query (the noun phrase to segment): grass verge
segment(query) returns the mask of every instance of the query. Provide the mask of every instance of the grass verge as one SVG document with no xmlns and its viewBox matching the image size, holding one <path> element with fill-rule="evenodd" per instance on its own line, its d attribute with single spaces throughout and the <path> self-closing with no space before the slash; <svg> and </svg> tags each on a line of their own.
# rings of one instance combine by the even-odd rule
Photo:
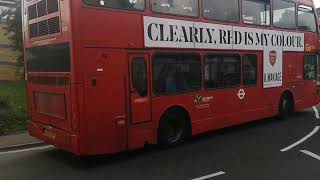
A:
<svg viewBox="0 0 320 180">
<path fill-rule="evenodd" d="M 25 81 L 21 80 L 19 81 L 0 81 L 0 114 L 1 112 L 3 118 L 1 119 L 5 119 L 7 123 L 7 125 L 4 129 L 2 133 L 8 134 L 23 131 L 25 130 L 25 128 L 27 117 L 27 103 L 25 85 Z"/>
</svg>

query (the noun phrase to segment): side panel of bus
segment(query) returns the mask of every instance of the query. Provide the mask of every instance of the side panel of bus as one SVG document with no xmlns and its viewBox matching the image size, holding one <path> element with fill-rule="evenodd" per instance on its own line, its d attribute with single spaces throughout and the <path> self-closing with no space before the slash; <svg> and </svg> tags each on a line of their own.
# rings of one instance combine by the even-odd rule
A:
<svg viewBox="0 0 320 180">
<path fill-rule="evenodd" d="M 113 153 L 126 150 L 127 148 L 127 126 L 126 128 L 127 114 L 126 108 L 127 100 L 127 71 L 128 67 L 126 62 L 127 60 L 126 54 L 120 51 L 103 48 L 84 48 L 83 60 L 86 66 L 84 74 L 84 95 L 85 117 L 83 123 L 81 135 L 84 143 L 82 151 L 88 154 L 100 154 Z"/>
<path fill-rule="evenodd" d="M 272 116 L 272 101 L 266 97 L 265 91 L 263 87 L 263 52 L 244 52 L 240 55 L 242 55 L 242 88 L 245 93 L 244 97 L 241 101 L 240 108 L 241 112 L 241 116 L 239 117 L 240 123 L 246 122 L 250 121 L 264 118 Z M 246 73 L 245 57 L 252 57 L 256 64 L 256 68 L 251 69 L 257 72 L 256 79 L 257 77 L 256 83 L 248 83 L 247 85 L 244 78 Z"/>
</svg>

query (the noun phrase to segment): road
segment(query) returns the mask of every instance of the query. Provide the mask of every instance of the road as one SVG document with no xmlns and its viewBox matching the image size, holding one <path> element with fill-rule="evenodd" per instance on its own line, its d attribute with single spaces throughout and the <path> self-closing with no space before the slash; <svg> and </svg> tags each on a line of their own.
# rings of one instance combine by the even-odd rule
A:
<svg viewBox="0 0 320 180">
<path fill-rule="evenodd" d="M 103 156 L 84 158 L 78 158 L 68 153 L 51 147 L 23 152 L 10 152 L 6 154 L 0 154 L 0 179 L 7 180 L 32 180 L 36 179 L 47 180 L 66 180 L 75 179 L 80 180 L 84 179 L 101 180 L 196 180 L 316 180 L 320 178 L 320 132 L 319 128 L 320 122 L 313 108 L 297 113 L 288 120 L 269 119 L 208 133 L 194 138 L 190 141 L 176 148 L 161 150 L 154 147 L 132 152 L 128 152 L 110 156 Z"/>
</svg>

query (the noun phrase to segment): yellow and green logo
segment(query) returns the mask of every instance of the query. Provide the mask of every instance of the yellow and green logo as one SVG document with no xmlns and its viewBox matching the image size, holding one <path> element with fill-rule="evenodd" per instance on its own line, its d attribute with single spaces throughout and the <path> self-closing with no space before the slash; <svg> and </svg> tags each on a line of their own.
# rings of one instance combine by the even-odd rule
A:
<svg viewBox="0 0 320 180">
<path fill-rule="evenodd" d="M 197 95 L 194 100 L 194 103 L 201 103 L 202 101 L 202 97 L 199 95 Z"/>
</svg>

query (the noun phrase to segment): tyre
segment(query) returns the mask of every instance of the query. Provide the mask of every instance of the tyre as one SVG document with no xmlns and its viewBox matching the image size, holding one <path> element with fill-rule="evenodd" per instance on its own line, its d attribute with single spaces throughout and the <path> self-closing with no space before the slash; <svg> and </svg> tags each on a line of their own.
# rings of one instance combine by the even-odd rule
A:
<svg viewBox="0 0 320 180">
<path fill-rule="evenodd" d="M 282 96 L 280 100 L 279 107 L 279 119 L 286 119 L 292 115 L 294 111 L 294 103 L 292 98 L 291 95 L 287 94 L 286 94 L 282 95 Z"/>
<path fill-rule="evenodd" d="M 162 147 L 171 147 L 183 143 L 187 135 L 188 130 L 187 132 L 188 127 L 186 121 L 187 123 L 187 118 L 185 114 L 179 111 L 171 111 L 171 112 L 164 114 L 162 118 L 160 120 L 158 128 L 158 144 Z"/>
</svg>

